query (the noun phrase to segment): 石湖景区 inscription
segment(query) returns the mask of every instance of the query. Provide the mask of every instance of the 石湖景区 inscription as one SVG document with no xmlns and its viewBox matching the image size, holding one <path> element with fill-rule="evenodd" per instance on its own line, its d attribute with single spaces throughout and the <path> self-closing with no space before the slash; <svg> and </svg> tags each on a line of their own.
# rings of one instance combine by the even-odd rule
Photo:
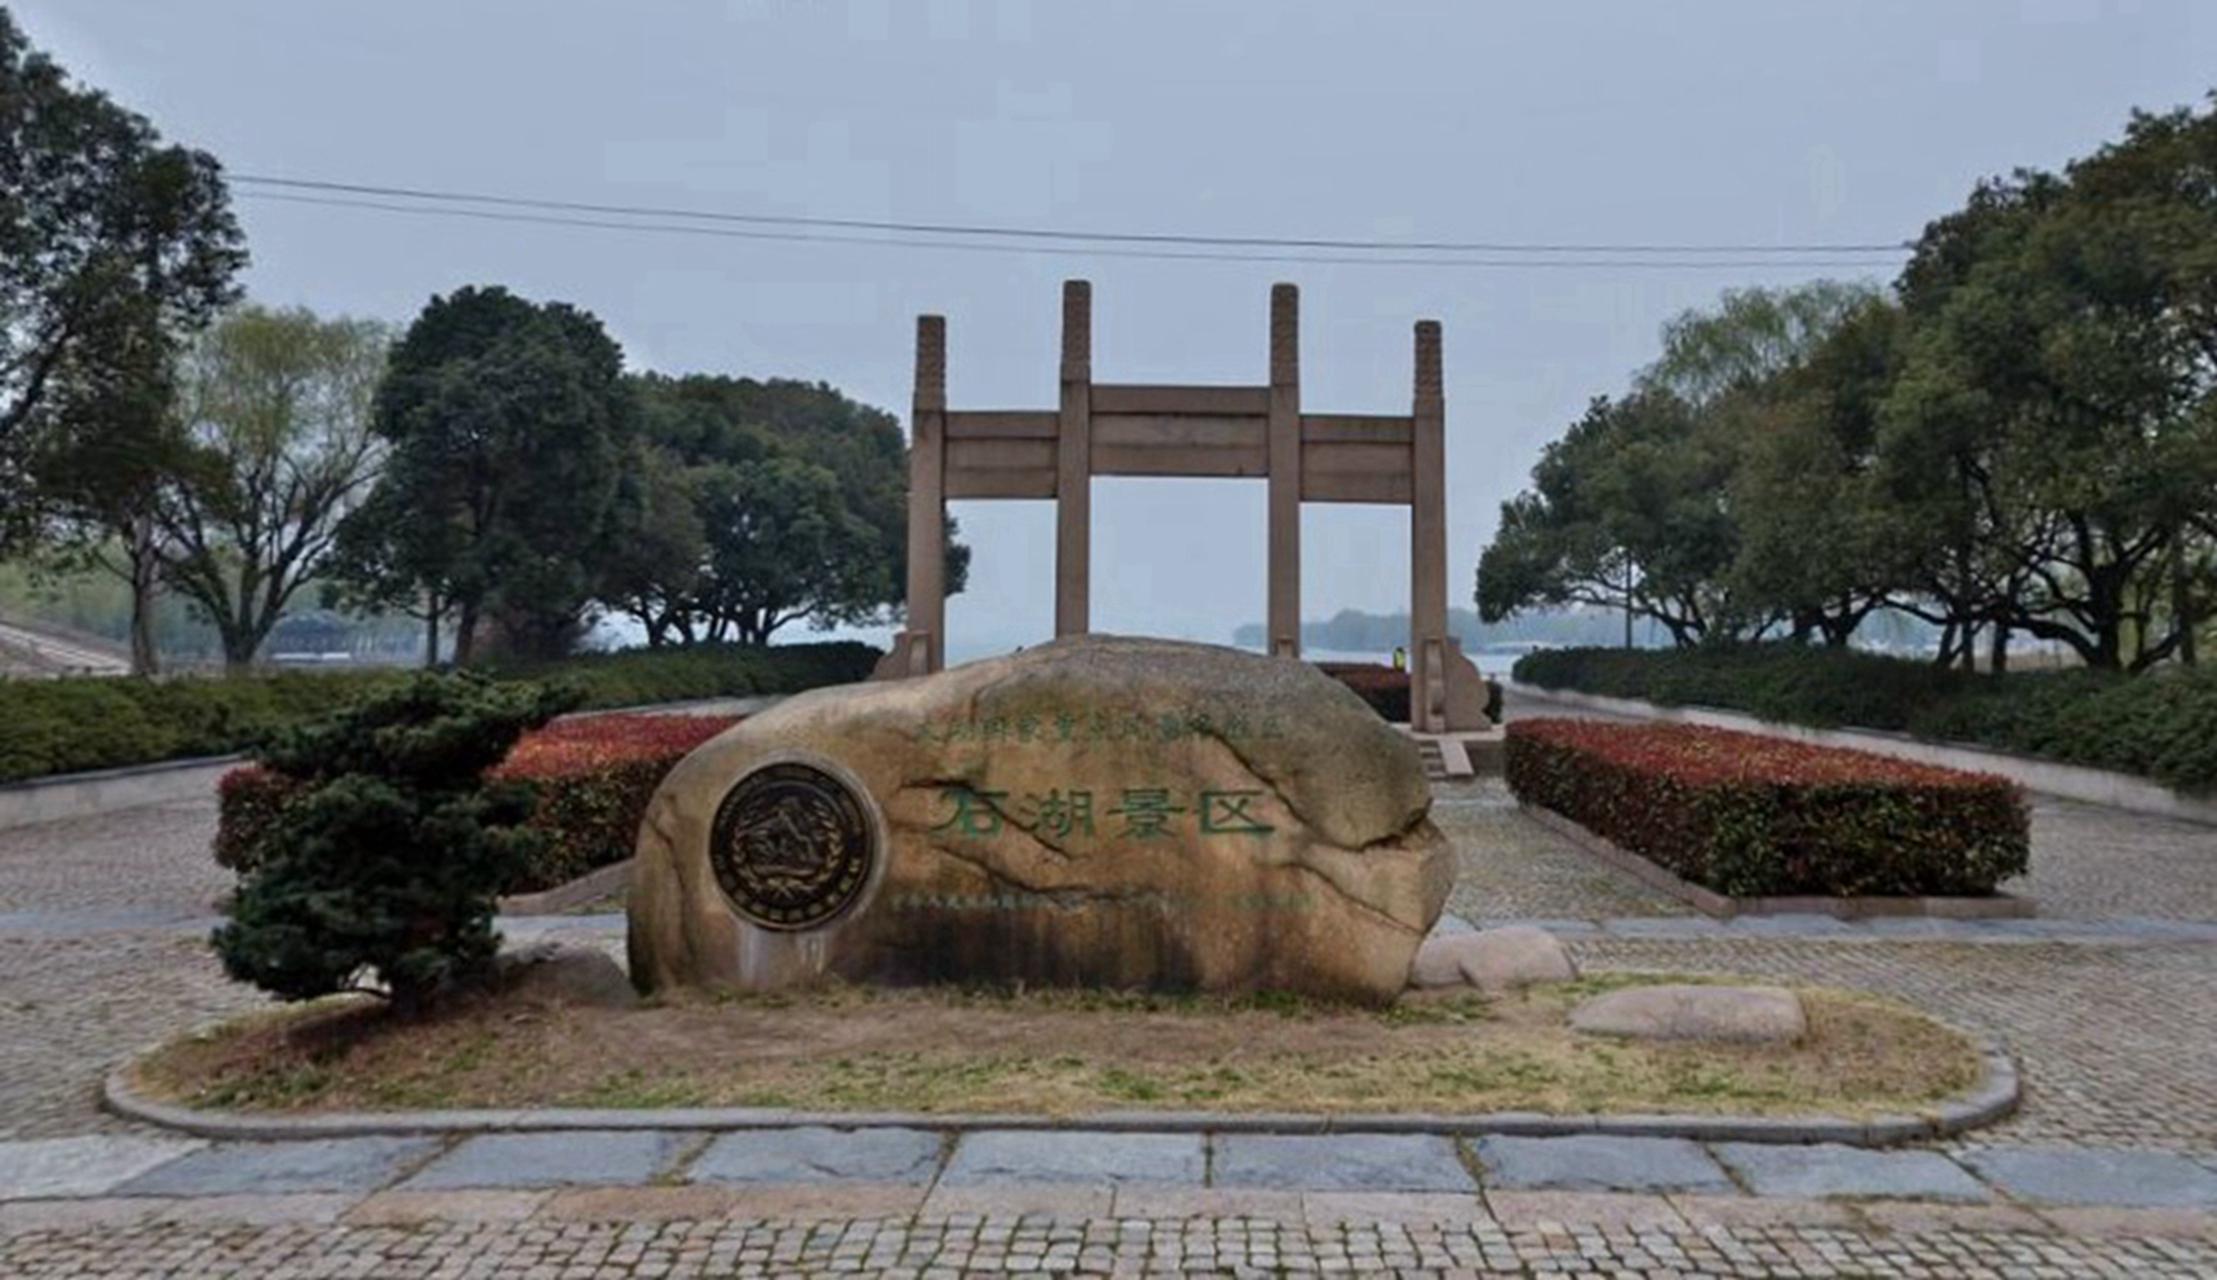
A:
<svg viewBox="0 0 2217 1280">
<path fill-rule="evenodd" d="M 1097 825 L 1095 791 L 1089 788 L 1054 788 L 1013 797 L 1009 791 L 949 785 L 939 790 L 947 816 L 930 830 L 965 838 L 991 838 L 1008 826 L 1041 837 L 1064 839 L 1079 836 L 1134 840 L 1165 840 L 1189 833 L 1204 836 L 1267 836 L 1275 829 L 1258 811 L 1266 792 L 1260 789 L 1207 789 L 1185 792 L 1166 787 L 1124 788 L 1105 793 Z"/>
</svg>

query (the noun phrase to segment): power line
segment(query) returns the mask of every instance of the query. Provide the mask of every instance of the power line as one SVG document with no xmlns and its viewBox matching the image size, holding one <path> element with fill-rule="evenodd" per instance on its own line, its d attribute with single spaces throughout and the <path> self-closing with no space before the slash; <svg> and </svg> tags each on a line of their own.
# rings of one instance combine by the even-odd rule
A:
<svg viewBox="0 0 2217 1280">
<path fill-rule="evenodd" d="M 995 225 L 892 221 L 577 202 L 436 189 L 387 186 L 234 173 L 230 181 L 247 185 L 399 199 L 650 218 L 674 218 L 736 224 L 887 232 L 936 236 L 1275 249 L 1334 250 L 1365 252 L 1692 254 L 1795 254 L 1818 253 L 1901 254 L 1910 246 L 1898 243 L 1738 244 L 1636 244 L 1394 240 L 1303 237 L 1226 236 L 1195 234 L 1052 229 Z"/>
<path fill-rule="evenodd" d="M 1649 258 L 1602 259 L 1411 256 L 1356 256 L 1291 253 L 1232 253 L 1201 250 L 1149 249 L 921 239 L 897 236 L 846 236 L 807 231 L 780 231 L 628 220 L 591 219 L 533 213 L 426 205 L 248 190 L 239 194 L 249 198 L 281 203 L 497 222 L 764 241 L 818 243 L 982 253 L 1053 254 L 1106 258 L 1370 266 L 1401 266 L 1458 269 L 1700 269 L 1830 268 L 1865 269 L 1884 264 L 1870 259 L 1719 259 L 1673 260 Z"/>
</svg>

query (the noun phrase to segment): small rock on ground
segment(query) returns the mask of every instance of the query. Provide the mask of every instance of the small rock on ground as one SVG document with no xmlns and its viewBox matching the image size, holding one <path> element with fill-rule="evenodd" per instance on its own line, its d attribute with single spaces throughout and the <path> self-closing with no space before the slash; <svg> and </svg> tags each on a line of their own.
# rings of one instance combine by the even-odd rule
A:
<svg viewBox="0 0 2217 1280">
<path fill-rule="evenodd" d="M 1806 1031 L 1806 1019 L 1799 997 L 1785 988 L 1773 986 L 1716 986 L 1668 984 L 1625 988 L 1590 998 L 1572 1011 L 1569 1025 L 1581 1032 L 1644 1039 L 1725 1041 L 1743 1043 L 1785 1043 L 1799 1039 Z"/>
<path fill-rule="evenodd" d="M 1491 992 L 1507 991 L 1537 983 L 1570 981 L 1578 974 L 1563 945 L 1546 930 L 1530 925 L 1514 925 L 1468 933 L 1436 934 L 1421 944 L 1411 969 L 1411 986 L 1433 988 L 1467 985 Z"/>
</svg>

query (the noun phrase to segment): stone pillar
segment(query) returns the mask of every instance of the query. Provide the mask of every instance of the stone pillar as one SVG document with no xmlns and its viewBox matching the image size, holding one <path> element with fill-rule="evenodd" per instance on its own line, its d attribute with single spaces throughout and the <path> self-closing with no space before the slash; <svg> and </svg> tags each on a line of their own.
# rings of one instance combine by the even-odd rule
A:
<svg viewBox="0 0 2217 1280">
<path fill-rule="evenodd" d="M 1058 637 L 1089 632 L 1090 492 L 1090 392 L 1091 308 L 1090 283 L 1082 280 L 1066 280 L 1063 286 L 1062 339 L 1056 492 L 1057 503 L 1055 633 Z"/>
<path fill-rule="evenodd" d="M 1440 324 L 1427 320 L 1415 324 L 1411 533 L 1412 727 L 1421 732 L 1443 732 L 1446 728 L 1446 683 L 1448 678 L 1444 472 L 1444 405 Z"/>
<path fill-rule="evenodd" d="M 1269 355 L 1270 369 L 1267 447 L 1268 479 L 1268 580 L 1266 642 L 1268 653 L 1297 658 L 1300 650 L 1300 550 L 1301 448 L 1298 323 L 1298 290 L 1292 283 L 1277 283 L 1271 290 Z"/>
<path fill-rule="evenodd" d="M 918 316 L 914 394 L 911 423 L 910 475 L 908 507 L 907 640 L 910 675 L 930 674 L 944 667 L 945 567 L 945 319 L 937 315 Z"/>
</svg>

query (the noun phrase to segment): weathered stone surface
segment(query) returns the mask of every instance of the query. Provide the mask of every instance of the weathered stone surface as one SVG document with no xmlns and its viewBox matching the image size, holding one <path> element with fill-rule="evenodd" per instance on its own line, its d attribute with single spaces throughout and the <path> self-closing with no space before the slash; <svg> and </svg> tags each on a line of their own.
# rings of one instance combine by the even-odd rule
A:
<svg viewBox="0 0 2217 1280">
<path fill-rule="evenodd" d="M 366 1192 L 382 1186 L 406 1168 L 439 1150 L 438 1138 L 365 1136 L 305 1141 L 225 1143 L 209 1147 L 160 1166 L 118 1188 L 118 1194 L 136 1196 L 201 1196 L 286 1194 L 308 1192 Z"/>
<path fill-rule="evenodd" d="M 466 1139 L 399 1185 L 401 1190 L 526 1189 L 585 1185 L 643 1185 L 669 1172 L 699 1139 L 694 1135 L 673 1131 L 641 1130 L 589 1130 L 585 1131 L 486 1134 Z"/>
<path fill-rule="evenodd" d="M 1697 1143 L 1681 1138 L 1623 1137 L 1594 1134 L 1557 1137 L 1488 1136 L 1475 1143 L 1476 1154 L 1485 1171 L 1488 1186 L 1516 1190 L 1550 1190 L 1592 1192 L 1730 1192 L 1735 1189 L 1724 1172 Z"/>
<path fill-rule="evenodd" d="M 1784 988 L 1769 986 L 1658 985 L 1627 988 L 1593 997 L 1572 1010 L 1569 1024 L 1578 1031 L 1635 1038 L 1705 1040 L 1751 1043 L 1778 1043 L 1795 1041 L 1806 1032 L 1806 1019 L 1798 996 Z"/>
<path fill-rule="evenodd" d="M 832 974 L 858 980 L 1010 979 L 1036 983 L 1224 991 L 1276 989 L 1386 1001 L 1403 989 L 1416 948 L 1439 914 L 1453 875 L 1448 846 L 1428 818 L 1430 796 L 1415 749 L 1341 685 L 1302 663 L 1188 643 L 1096 636 L 1071 638 L 924 678 L 820 690 L 788 700 L 704 745 L 671 772 L 647 810 L 629 899 L 631 974 L 642 990 L 781 987 Z M 794 928 L 741 917 L 718 880 L 710 853 L 719 807 L 742 779 L 780 761 L 804 763 L 860 794 L 859 821 L 882 832 L 882 853 L 848 906 L 824 923 Z M 819 875 L 827 893 L 845 893 L 852 879 Z M 799 874 L 767 882 L 774 891 L 810 879 Z M 726 830 L 761 831 L 754 819 Z M 836 811 L 819 827 L 840 830 Z"/>
<path fill-rule="evenodd" d="M 544 940 L 500 955 L 496 965 L 494 982 L 504 992 L 523 999 L 602 1007 L 632 1007 L 639 999 L 621 965 L 598 948 L 571 946 Z"/>
<path fill-rule="evenodd" d="M 1578 974 L 1563 944 L 1544 929 L 1527 925 L 1512 925 L 1470 933 L 1433 935 L 1420 944 L 1411 972 L 1411 984 L 1423 989 L 1467 985 L 1493 992 L 1512 990 L 1537 983 L 1570 981 Z"/>
<path fill-rule="evenodd" d="M 1436 1134 L 1233 1134 L 1220 1135 L 1216 1140 L 1211 1182 L 1222 1187 L 1250 1187 L 1307 1191 L 1468 1192 L 1476 1185 L 1458 1156 L 1453 1138 Z"/>
<path fill-rule="evenodd" d="M 1832 1144 L 1725 1143 L 1717 1146 L 1714 1153 L 1734 1170 L 1757 1196 L 1808 1198 L 1905 1198 L 1979 1203 L 1993 1198 L 1986 1187 L 1941 1153 L 1923 1150 L 1875 1150 Z"/>
</svg>

